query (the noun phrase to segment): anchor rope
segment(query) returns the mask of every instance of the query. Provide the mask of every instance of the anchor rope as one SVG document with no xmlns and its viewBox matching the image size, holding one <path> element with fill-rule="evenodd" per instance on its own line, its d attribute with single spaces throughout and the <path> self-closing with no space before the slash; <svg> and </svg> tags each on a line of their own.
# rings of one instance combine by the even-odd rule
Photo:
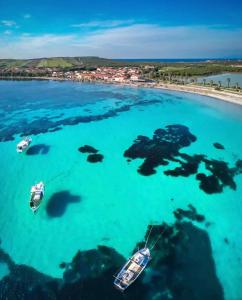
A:
<svg viewBox="0 0 242 300">
<path fill-rule="evenodd" d="M 47 179 L 46 184 L 48 184 L 52 182 L 56 179 L 62 176 L 64 176 L 64 178 L 69 176 L 70 172 L 75 168 L 76 165 L 76 161 L 70 169 L 66 171 L 62 171 L 56 175 L 52 177 L 48 180 Z"/>
<path fill-rule="evenodd" d="M 166 227 L 159 235 L 157 239 L 150 248 L 150 250 L 152 250 L 160 239 L 164 233 L 167 229 L 169 227 Z"/>
<path fill-rule="evenodd" d="M 151 225 L 151 227 L 149 231 L 148 236 L 145 243 L 145 249 L 148 243 L 151 232 L 153 228 L 153 225 Z"/>
</svg>

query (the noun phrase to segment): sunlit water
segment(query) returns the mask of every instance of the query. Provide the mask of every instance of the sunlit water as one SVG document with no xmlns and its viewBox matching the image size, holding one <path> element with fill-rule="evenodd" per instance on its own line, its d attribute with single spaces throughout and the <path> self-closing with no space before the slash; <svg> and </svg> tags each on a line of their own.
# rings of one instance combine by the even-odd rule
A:
<svg viewBox="0 0 242 300">
<path fill-rule="evenodd" d="M 156 168 L 157 174 L 150 176 L 142 176 L 137 171 L 143 160 L 139 158 L 128 163 L 123 154 L 131 145 L 139 134 L 152 138 L 155 130 L 173 124 L 185 125 L 198 138 L 195 142 L 180 151 L 189 154 L 203 154 L 214 159 L 226 161 L 232 167 L 238 159 L 242 159 L 242 108 L 231 104 L 202 96 L 148 89 L 139 89 L 109 85 L 84 84 L 68 82 L 29 81 L 25 82 L 0 81 L 0 134 L 2 141 L 0 145 L 1 168 L 0 173 L 0 230 L 1 246 L 16 264 L 25 264 L 53 277 L 62 277 L 63 270 L 58 267 L 62 261 L 70 261 L 78 250 L 87 250 L 95 248 L 99 245 L 108 245 L 127 258 L 138 241 L 142 240 L 149 224 L 175 221 L 173 211 L 177 208 L 186 209 L 188 204 L 192 204 L 211 226 L 197 225 L 208 231 L 217 275 L 223 287 L 226 299 L 242 299 L 241 283 L 242 279 L 242 237 L 241 233 L 242 217 L 242 175 L 235 176 L 236 190 L 226 186 L 221 193 L 208 194 L 201 190 L 195 175 L 174 177 L 164 175 L 163 171 L 172 167 L 174 163 Z M 29 208 L 29 196 L 31 185 L 41 180 L 46 183 L 46 193 L 43 203 L 35 216 Z M 21 139 L 20 134 L 30 134 L 33 139 L 32 155 L 16 153 L 16 143 Z M 93 163 L 87 162 L 87 155 L 77 150 L 84 145 L 90 145 L 97 149 L 104 157 L 103 162 Z M 3 263 L 0 267 L 0 279 L 9 273 L 7 268 Z M 212 145 L 217 141 L 226 148 L 220 151 Z M 61 129 L 54 132 L 47 132 L 57 128 Z M 223 242 L 226 237 L 230 243 Z"/>
</svg>

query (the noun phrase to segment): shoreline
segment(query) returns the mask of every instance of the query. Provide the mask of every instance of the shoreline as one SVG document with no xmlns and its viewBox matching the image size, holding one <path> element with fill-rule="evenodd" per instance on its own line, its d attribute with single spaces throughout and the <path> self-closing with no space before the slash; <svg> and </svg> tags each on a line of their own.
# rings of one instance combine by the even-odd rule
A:
<svg viewBox="0 0 242 300">
<path fill-rule="evenodd" d="M 25 80 L 39 80 L 62 81 L 66 81 L 81 82 L 90 83 L 113 84 L 123 86 L 133 87 L 140 88 L 151 88 L 163 90 L 175 91 L 188 93 L 192 94 L 196 94 L 213 98 L 235 104 L 242 105 L 242 89 L 240 93 L 228 91 L 220 90 L 216 90 L 213 88 L 206 86 L 199 86 L 190 84 L 186 85 L 180 85 L 168 83 L 158 83 L 136 82 L 113 82 L 97 80 L 89 81 L 83 81 L 72 79 L 65 78 L 49 77 L 15 77 L 13 78 L 0 78 L 0 80 L 14 80 L 18 81 Z"/>
<path fill-rule="evenodd" d="M 155 87 L 157 88 L 165 90 L 169 90 L 173 91 L 184 92 L 194 94 L 196 94 L 209 97 L 228 102 L 239 105 L 242 105 L 242 93 L 239 93 L 241 94 L 225 91 L 218 91 L 212 88 L 208 87 L 191 85 L 182 86 L 178 85 L 170 84 L 160 84 L 162 85 Z"/>
</svg>

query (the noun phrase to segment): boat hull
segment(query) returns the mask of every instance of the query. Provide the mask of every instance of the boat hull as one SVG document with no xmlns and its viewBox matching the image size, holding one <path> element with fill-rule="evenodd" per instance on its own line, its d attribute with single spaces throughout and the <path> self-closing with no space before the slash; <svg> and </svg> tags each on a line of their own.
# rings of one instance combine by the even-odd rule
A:
<svg viewBox="0 0 242 300">
<path fill-rule="evenodd" d="M 27 137 L 19 143 L 17 144 L 16 151 L 19 153 L 21 153 L 27 150 L 29 147 L 32 141 L 32 139 L 28 137 Z"/>
<path fill-rule="evenodd" d="M 150 252 L 148 248 L 143 248 L 135 253 L 127 262 L 120 271 L 116 277 L 115 275 L 114 285 L 117 289 L 121 291 L 125 291 L 140 275 L 146 267 L 151 259 Z"/>
<path fill-rule="evenodd" d="M 34 213 L 36 213 L 40 206 L 44 196 L 44 184 L 41 182 L 31 188 L 31 195 L 29 204 L 30 208 L 33 212 Z"/>
</svg>

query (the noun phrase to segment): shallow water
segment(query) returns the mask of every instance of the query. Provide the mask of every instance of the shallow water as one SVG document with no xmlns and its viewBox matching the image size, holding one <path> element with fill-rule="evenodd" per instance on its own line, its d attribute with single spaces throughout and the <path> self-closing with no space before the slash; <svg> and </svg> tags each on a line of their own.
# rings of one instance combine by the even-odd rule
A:
<svg viewBox="0 0 242 300">
<path fill-rule="evenodd" d="M 231 176 L 236 186 L 232 188 L 225 184 L 220 192 L 212 189 L 212 193 L 208 193 L 199 187 L 199 181 L 195 178 L 198 173 L 211 174 L 202 160 L 199 164 L 198 170 L 188 176 L 167 176 L 163 172 L 182 166 L 176 159 L 181 159 L 180 154 L 185 153 L 191 158 L 194 154 L 204 155 L 209 160 L 225 161 L 231 170 L 241 158 L 242 108 L 225 102 L 202 96 L 148 89 L 139 89 L 112 85 L 84 84 L 68 82 L 36 81 L 0 81 L 0 154 L 1 160 L 0 183 L 1 192 L 0 229 L 1 246 L 15 264 L 23 264 L 29 266 L 46 275 L 57 278 L 62 278 L 63 272 L 59 265 L 63 262 L 70 262 L 78 250 L 84 251 L 95 249 L 99 245 L 110 247 L 126 258 L 131 254 L 137 243 L 143 240 L 149 224 L 175 223 L 173 211 L 178 208 L 186 209 L 190 203 L 205 217 L 207 223 L 194 223 L 196 227 L 208 233 L 217 278 L 222 287 L 225 299 L 242 299 L 240 285 L 242 278 L 242 237 L 240 233 L 242 209 L 242 177 L 239 171 Z M 145 156 L 127 162 L 124 152 L 131 147 L 138 136 L 142 135 L 152 139 L 155 130 L 174 124 L 187 127 L 190 133 L 197 138 L 189 144 L 179 148 L 179 152 L 166 159 L 168 164 L 155 167 L 156 174 L 145 176 L 136 171 L 144 161 Z M 46 185 L 46 194 L 42 205 L 36 215 L 32 214 L 28 206 L 30 186 L 42 179 Z M 90 145 L 99 151 L 104 157 L 103 161 L 95 163 L 87 162 L 88 153 L 81 153 L 78 148 L 85 145 Z M 27 153 L 17 154 L 15 148 L 22 135 L 32 135 L 33 143 Z M 0 280 L 10 273 L 4 262 L 0 267 Z M 213 147 L 215 142 L 224 146 L 224 150 Z M 170 141 L 177 146 L 174 136 Z M 161 155 L 155 151 L 154 156 Z M 155 147 L 154 140 L 151 147 Z"/>
</svg>

